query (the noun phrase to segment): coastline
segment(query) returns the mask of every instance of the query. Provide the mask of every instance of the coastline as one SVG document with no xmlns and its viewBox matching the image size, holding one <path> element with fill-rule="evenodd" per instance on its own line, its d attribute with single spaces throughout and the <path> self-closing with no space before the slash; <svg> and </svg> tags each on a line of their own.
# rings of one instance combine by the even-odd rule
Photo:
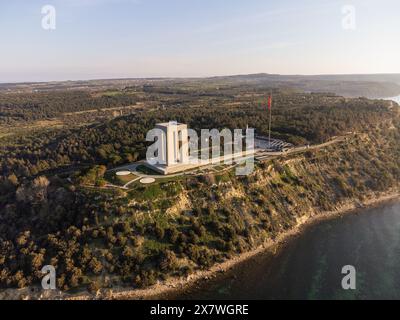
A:
<svg viewBox="0 0 400 320">
<path fill-rule="evenodd" d="M 186 277 L 175 278 L 171 278 L 147 288 L 141 289 L 129 289 L 118 287 L 111 289 L 102 289 L 96 294 L 91 294 L 85 291 L 82 291 L 75 294 L 70 294 L 59 291 L 48 291 L 44 292 L 37 288 L 9 289 L 0 292 L 0 299 L 18 299 L 27 300 L 31 299 L 52 300 L 136 300 L 169 299 L 169 296 L 178 295 L 185 291 L 195 287 L 199 284 L 225 273 L 236 267 L 241 263 L 256 257 L 261 254 L 265 254 L 271 252 L 275 254 L 283 244 L 302 233 L 309 227 L 322 221 L 333 219 L 349 214 L 356 214 L 361 209 L 372 208 L 387 203 L 400 200 L 400 190 L 393 190 L 383 193 L 370 195 L 363 201 L 356 200 L 352 199 L 342 203 L 334 210 L 330 211 L 313 211 L 307 216 L 303 216 L 294 227 L 287 231 L 280 233 L 275 240 L 269 240 L 252 250 L 239 254 L 221 263 L 216 264 L 207 270 L 198 270 Z"/>
<path fill-rule="evenodd" d="M 63 299 L 72 300 L 103 299 L 120 300 L 145 300 L 158 299 L 179 293 L 194 286 L 198 283 L 216 277 L 218 274 L 223 273 L 239 265 L 240 263 L 255 257 L 260 254 L 276 249 L 280 245 L 303 232 L 307 227 L 325 220 L 333 219 L 347 214 L 356 213 L 360 209 L 372 208 L 380 205 L 384 203 L 400 199 L 400 191 L 384 192 L 379 195 L 372 195 L 362 202 L 353 200 L 345 202 L 332 211 L 325 211 L 315 212 L 305 219 L 300 220 L 298 224 L 293 228 L 278 235 L 275 240 L 270 240 L 250 251 L 235 255 L 234 257 L 221 263 L 216 264 L 208 270 L 199 270 L 185 278 L 171 278 L 144 289 L 129 289 L 131 290 L 121 289 L 107 290 L 95 296 L 91 296 L 87 294 L 65 297 Z"/>
</svg>

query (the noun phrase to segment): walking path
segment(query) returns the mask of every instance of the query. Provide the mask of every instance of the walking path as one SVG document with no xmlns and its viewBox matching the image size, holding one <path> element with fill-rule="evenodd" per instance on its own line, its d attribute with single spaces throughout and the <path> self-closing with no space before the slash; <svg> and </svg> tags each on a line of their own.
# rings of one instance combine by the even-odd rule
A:
<svg viewBox="0 0 400 320">
<path fill-rule="evenodd" d="M 146 174 L 137 170 L 138 166 L 145 166 L 145 159 L 132 164 L 122 166 L 109 170 L 109 172 L 115 172 L 124 170 L 129 171 L 136 177 L 122 186 L 119 186 L 109 183 L 105 186 L 107 187 L 118 188 L 128 190 L 130 185 L 144 178 L 154 178 L 156 181 L 160 179 L 169 179 L 181 176 L 195 176 L 204 175 L 207 171 L 211 171 L 213 173 L 220 173 L 231 169 L 239 165 L 239 162 L 217 171 L 216 166 L 221 166 L 221 163 L 212 164 L 192 170 L 177 173 L 168 175 L 158 175 Z M 255 157 L 256 161 L 261 161 L 270 160 L 274 158 L 305 152 L 311 150 L 316 150 L 327 147 L 331 145 L 345 141 L 347 137 L 355 135 L 355 133 L 348 133 L 347 135 L 336 137 L 326 142 L 316 145 L 295 147 L 285 152 L 274 152 L 260 151 L 256 152 Z"/>
</svg>

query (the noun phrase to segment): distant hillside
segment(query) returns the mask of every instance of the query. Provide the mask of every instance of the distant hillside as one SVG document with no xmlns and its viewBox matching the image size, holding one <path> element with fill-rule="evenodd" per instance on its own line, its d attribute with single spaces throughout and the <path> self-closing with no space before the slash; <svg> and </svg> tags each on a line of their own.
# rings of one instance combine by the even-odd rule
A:
<svg viewBox="0 0 400 320">
<path fill-rule="evenodd" d="M 208 85 L 212 84 L 216 87 L 231 85 L 235 86 L 246 85 L 262 88 L 290 88 L 310 92 L 327 92 L 347 97 L 358 97 L 377 98 L 392 97 L 400 95 L 400 74 L 330 75 L 285 75 L 260 73 L 260 74 L 239 75 L 227 76 L 220 76 L 205 78 L 140 78 L 118 79 L 107 79 L 76 81 L 47 82 L 35 83 L 0 84 L 0 92 L 24 92 L 47 91 L 80 90 L 106 90 L 111 88 L 122 89 L 127 87 L 160 84 L 169 85 L 187 83 L 193 83 L 201 86 L 204 84 Z"/>
<path fill-rule="evenodd" d="M 320 75 L 286 75 L 274 74 L 261 73 L 257 74 L 239 75 L 210 77 L 209 79 L 231 79 L 235 78 L 242 79 L 270 80 L 281 81 L 293 81 L 306 80 L 310 81 L 314 80 L 333 81 L 340 81 L 363 82 L 390 82 L 400 84 L 400 74 L 354 74 Z"/>
<path fill-rule="evenodd" d="M 280 88 L 285 87 L 289 87 L 312 92 L 330 92 L 347 97 L 362 97 L 373 98 L 392 97 L 400 95 L 400 74 L 385 74 L 363 75 L 314 75 L 310 76 L 300 75 L 257 74 L 251 74 L 249 75 L 241 75 L 221 77 L 217 77 L 207 78 L 211 81 L 238 83 L 244 82 L 248 84 L 256 84 Z"/>
</svg>

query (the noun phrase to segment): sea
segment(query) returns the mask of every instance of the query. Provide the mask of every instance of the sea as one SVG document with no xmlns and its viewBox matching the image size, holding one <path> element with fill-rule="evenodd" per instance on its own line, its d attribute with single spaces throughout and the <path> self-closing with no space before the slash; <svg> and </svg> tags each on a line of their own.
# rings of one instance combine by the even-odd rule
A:
<svg viewBox="0 0 400 320">
<path fill-rule="evenodd" d="M 272 300 L 277 299 L 338 300 L 369 299 L 400 299 L 400 200 L 387 203 L 371 208 L 364 208 L 342 216 L 312 224 L 297 236 L 288 240 L 277 252 L 265 252 L 238 265 L 231 270 L 184 292 L 172 299 L 263 299 Z"/>
</svg>

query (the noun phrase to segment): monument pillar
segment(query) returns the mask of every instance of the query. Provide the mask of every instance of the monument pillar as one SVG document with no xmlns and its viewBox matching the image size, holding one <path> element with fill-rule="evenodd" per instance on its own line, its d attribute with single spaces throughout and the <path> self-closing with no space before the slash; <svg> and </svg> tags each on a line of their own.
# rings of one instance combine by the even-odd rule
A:
<svg viewBox="0 0 400 320">
<path fill-rule="evenodd" d="M 187 124 L 181 124 L 172 121 L 168 123 L 164 123 L 158 124 L 155 127 L 163 131 L 163 135 L 162 147 L 166 148 L 162 150 L 163 158 L 167 166 L 169 166 L 180 163 L 186 164 L 189 163 L 189 156 L 188 133 Z"/>
</svg>

